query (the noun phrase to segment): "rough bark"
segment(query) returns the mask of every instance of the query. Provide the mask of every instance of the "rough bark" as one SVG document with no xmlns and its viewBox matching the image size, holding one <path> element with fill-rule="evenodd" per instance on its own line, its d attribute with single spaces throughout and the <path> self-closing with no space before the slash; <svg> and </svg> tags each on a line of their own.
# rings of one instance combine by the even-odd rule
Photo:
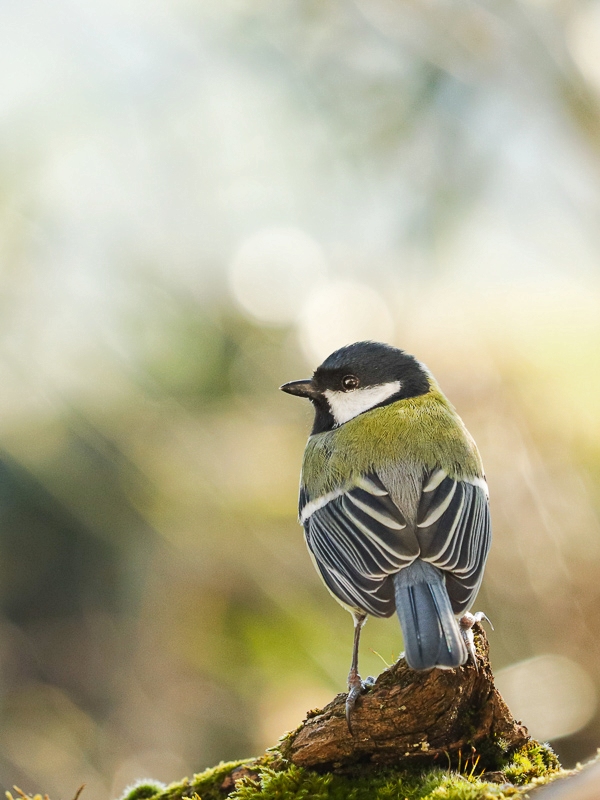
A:
<svg viewBox="0 0 600 800">
<path fill-rule="evenodd" d="M 353 736 L 349 732 L 345 718 L 345 694 L 339 694 L 322 710 L 309 713 L 303 724 L 280 744 L 281 755 L 296 765 L 317 770 L 338 770 L 365 763 L 400 766 L 422 762 L 446 766 L 470 759 L 480 767 L 491 769 L 497 757 L 525 744 L 530 739 L 526 728 L 514 720 L 507 706 L 495 687 L 488 657 L 488 643 L 483 629 L 478 624 L 474 629 L 477 654 L 477 666 L 472 661 L 457 670 L 433 670 L 424 674 L 411 670 L 403 659 L 382 673 L 373 685 L 359 699 L 353 715 Z"/>
</svg>

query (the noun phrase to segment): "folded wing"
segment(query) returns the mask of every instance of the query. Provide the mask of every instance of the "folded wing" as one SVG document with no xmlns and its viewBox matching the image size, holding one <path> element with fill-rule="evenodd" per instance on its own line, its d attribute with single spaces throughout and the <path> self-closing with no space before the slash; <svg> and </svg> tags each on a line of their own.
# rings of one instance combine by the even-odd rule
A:
<svg viewBox="0 0 600 800">
<path fill-rule="evenodd" d="M 391 577 L 419 558 L 442 570 L 454 614 L 460 614 L 469 608 L 479 589 L 491 540 L 491 528 L 486 484 L 483 478 L 461 481 L 450 478 L 442 469 L 436 469 L 425 476 L 415 524 L 407 521 L 391 498 L 386 487 L 374 472 L 363 478 L 358 486 L 346 491 L 336 491 L 310 502 L 302 490 L 300 497 L 300 514 L 309 550 L 326 585 L 341 603 L 348 607 L 381 617 L 390 616 L 395 610 L 394 587 Z"/>
<path fill-rule="evenodd" d="M 342 493 L 337 493 L 303 505 L 302 495 L 300 510 L 308 546 L 323 579 L 330 590 L 344 605 L 381 617 L 390 615 L 395 611 L 394 588 L 389 577 L 411 563 L 419 555 L 419 546 L 414 532 L 390 497 L 388 491 L 376 474 L 371 474 L 362 479 L 360 485 Z"/>
<path fill-rule="evenodd" d="M 480 586 L 491 541 L 491 526 L 486 482 L 483 478 L 459 481 L 451 478 L 440 468 L 428 475 L 424 481 L 417 517 L 416 534 L 420 548 L 420 558 L 443 570 L 446 580 L 446 586 L 455 615 L 467 610 L 474 599 Z"/>
</svg>

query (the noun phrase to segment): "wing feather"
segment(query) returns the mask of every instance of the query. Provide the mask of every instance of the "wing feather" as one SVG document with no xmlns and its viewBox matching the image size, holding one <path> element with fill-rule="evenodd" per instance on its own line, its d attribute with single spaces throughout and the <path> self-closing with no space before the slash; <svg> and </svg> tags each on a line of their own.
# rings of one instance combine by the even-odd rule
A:
<svg viewBox="0 0 600 800">
<path fill-rule="evenodd" d="M 315 509 L 304 521 L 306 540 L 320 573 L 329 589 L 343 604 L 377 616 L 390 616 L 395 608 L 393 585 L 389 577 L 414 560 L 420 550 L 414 534 L 378 476 L 371 474 L 363 478 L 358 485 L 341 494 L 333 494 L 322 506 L 318 499 L 308 508 L 308 499 L 305 494 L 302 508 Z"/>
<path fill-rule="evenodd" d="M 444 571 L 446 578 L 446 585 L 455 613 L 462 613 L 469 607 L 479 589 L 491 541 L 491 529 L 487 494 L 484 481 L 478 478 L 477 482 L 461 481 L 439 476 L 440 470 L 436 470 L 425 480 L 417 517 L 417 536 L 421 545 L 421 557 Z"/>
<path fill-rule="evenodd" d="M 443 571 L 453 610 L 458 614 L 467 610 L 479 589 L 491 540 L 491 529 L 485 480 L 455 480 L 438 468 L 425 475 L 416 520 L 406 520 L 378 475 L 372 473 L 360 479 L 354 487 L 346 491 L 339 490 L 310 501 L 305 490 L 301 489 L 300 506 L 308 548 L 327 587 L 343 605 L 377 616 L 390 616 L 396 608 L 391 577 L 419 557 Z"/>
</svg>

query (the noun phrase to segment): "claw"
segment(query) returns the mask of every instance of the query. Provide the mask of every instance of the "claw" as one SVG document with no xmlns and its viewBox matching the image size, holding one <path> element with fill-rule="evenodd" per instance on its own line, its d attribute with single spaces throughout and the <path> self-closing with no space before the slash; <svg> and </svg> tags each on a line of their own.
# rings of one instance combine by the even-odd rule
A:
<svg viewBox="0 0 600 800">
<path fill-rule="evenodd" d="M 472 615 L 470 613 L 469 616 L 473 618 L 473 624 L 480 623 L 485 620 L 489 625 L 493 632 L 494 627 L 490 620 L 485 613 L 480 611 Z M 463 615 L 467 617 L 467 614 Z"/>
<path fill-rule="evenodd" d="M 348 730 L 351 736 L 354 736 L 351 719 L 356 702 L 361 692 L 361 685 L 351 687 L 348 693 L 345 706 L 345 714 Z"/>
<path fill-rule="evenodd" d="M 459 625 L 462 636 L 468 651 L 473 661 L 476 671 L 479 672 L 479 667 L 475 648 L 474 635 L 472 629 L 475 624 L 485 620 L 490 626 L 493 631 L 494 627 L 488 617 L 482 612 L 477 612 L 474 614 L 467 612 L 459 619 Z"/>
<path fill-rule="evenodd" d="M 348 679 L 348 694 L 346 699 L 345 710 L 346 721 L 350 735 L 354 736 L 352 725 L 352 717 L 355 706 L 358 699 L 362 693 L 373 686 L 376 680 L 370 675 L 365 681 L 361 680 L 360 676 L 351 672 Z"/>
</svg>

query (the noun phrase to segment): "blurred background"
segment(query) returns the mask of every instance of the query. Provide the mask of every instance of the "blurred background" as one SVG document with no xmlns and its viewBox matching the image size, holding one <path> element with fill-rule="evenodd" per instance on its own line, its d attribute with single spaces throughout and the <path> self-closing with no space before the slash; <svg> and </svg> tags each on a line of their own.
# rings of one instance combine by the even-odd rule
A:
<svg viewBox="0 0 600 800">
<path fill-rule="evenodd" d="M 600 747 L 600 131 L 600 2 L 577 0 L 353 0 L 204 0 L 90 0 L 86 3 L 7 0 L 0 10 L 0 785 L 67 798 L 85 781 L 88 800 L 117 797 L 135 778 L 171 781 L 226 759 L 255 755 L 346 686 L 352 635 L 351 617 L 328 596 L 311 565 L 295 515 L 300 460 L 312 417 L 309 405 L 277 391 L 283 381 L 305 377 L 334 348 L 365 337 L 388 341 L 413 352 L 431 368 L 478 442 L 489 478 L 495 539 L 478 604 L 493 620 L 492 661 L 511 709 L 539 738 L 550 740 L 567 767 Z M 402 651 L 399 625 L 393 620 L 369 620 L 362 641 L 361 674 L 377 674 Z"/>
</svg>

